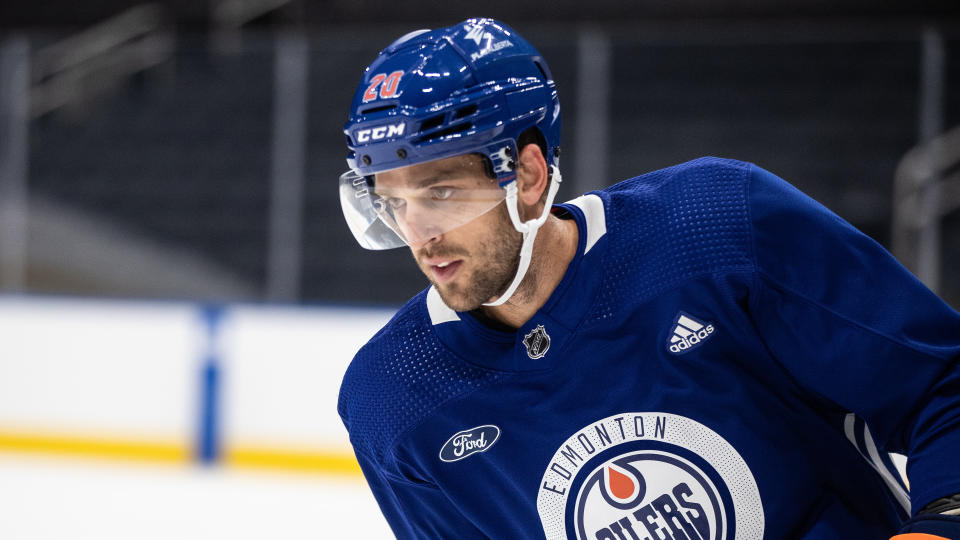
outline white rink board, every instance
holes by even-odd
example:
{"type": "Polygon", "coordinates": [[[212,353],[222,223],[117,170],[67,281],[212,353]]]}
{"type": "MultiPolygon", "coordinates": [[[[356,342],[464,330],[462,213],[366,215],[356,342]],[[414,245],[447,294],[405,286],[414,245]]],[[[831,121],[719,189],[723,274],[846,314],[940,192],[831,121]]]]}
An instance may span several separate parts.
{"type": "Polygon", "coordinates": [[[191,437],[196,413],[197,359],[201,353],[204,337],[197,310],[188,304],[59,299],[0,298],[0,426],[75,434],[119,434],[181,441],[191,437]]]}
{"type": "Polygon", "coordinates": [[[345,369],[357,350],[385,324],[393,314],[393,310],[374,310],[343,308],[296,308],[240,306],[231,310],[224,320],[221,334],[224,363],[224,431],[226,444],[281,445],[297,448],[328,448],[349,450],[346,432],[336,411],[338,391],[345,369]]]}
{"type": "Polygon", "coordinates": [[[67,436],[145,439],[193,446],[200,422],[203,364],[210,349],[219,360],[218,423],[224,445],[243,444],[291,450],[349,451],[346,433],[336,411],[338,389],[344,372],[356,351],[393,316],[393,309],[243,305],[226,305],[211,343],[202,305],[183,302],[142,302],[118,300],[17,297],[0,297],[0,429],[67,436]]]}
{"type": "MultiPolygon", "coordinates": [[[[220,374],[219,415],[223,447],[246,444],[293,451],[317,449],[330,455],[349,455],[346,433],[335,410],[341,377],[356,350],[392,316],[393,309],[243,305],[226,305],[214,339],[210,340],[202,306],[190,303],[0,296],[0,432],[84,438],[103,436],[123,439],[167,442],[193,449],[200,419],[203,364],[210,348],[217,354],[220,374]]],[[[178,463],[159,464],[116,462],[90,456],[52,457],[18,451],[0,453],[0,540],[86,539],[240,539],[393,538],[363,478],[356,474],[322,475],[316,471],[272,472],[178,463]]]]}

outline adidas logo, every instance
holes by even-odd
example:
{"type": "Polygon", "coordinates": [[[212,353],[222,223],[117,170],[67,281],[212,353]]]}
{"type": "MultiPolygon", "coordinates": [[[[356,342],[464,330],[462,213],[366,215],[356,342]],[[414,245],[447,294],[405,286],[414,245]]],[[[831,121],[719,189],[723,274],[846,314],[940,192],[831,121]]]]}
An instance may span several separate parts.
{"type": "Polygon", "coordinates": [[[678,354],[682,354],[688,352],[701,344],[711,337],[715,330],[714,326],[699,320],[687,314],[680,312],[675,321],[673,331],[668,343],[668,348],[671,353],[678,354]]]}

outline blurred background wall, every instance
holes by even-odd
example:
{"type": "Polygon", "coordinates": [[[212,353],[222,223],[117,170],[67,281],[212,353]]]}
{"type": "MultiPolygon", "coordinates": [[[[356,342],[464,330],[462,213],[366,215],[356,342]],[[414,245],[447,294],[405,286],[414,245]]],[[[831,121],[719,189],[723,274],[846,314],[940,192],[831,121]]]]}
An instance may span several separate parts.
{"type": "MultiPolygon", "coordinates": [[[[342,123],[362,70],[383,46],[411,28],[452,23],[480,9],[449,2],[380,2],[252,0],[176,1],[135,5],[115,0],[82,2],[7,2],[0,8],[3,54],[2,235],[0,291],[200,299],[399,304],[426,284],[403,250],[381,253],[361,250],[342,224],[334,182],[345,168],[342,123]]],[[[784,177],[887,246],[954,306],[960,305],[960,217],[953,158],[913,159],[895,189],[898,167],[907,152],[960,124],[960,9],[956,2],[749,1],[620,2],[601,0],[584,9],[579,2],[486,3],[486,13],[509,21],[543,51],[557,79],[564,111],[561,201],[642,173],[707,154],[750,160],[784,177]]]]}
{"type": "Polygon", "coordinates": [[[369,252],[360,248],[343,225],[335,182],[346,167],[342,125],[363,69],[383,47],[411,29],[452,24],[471,15],[495,16],[514,26],[545,54],[558,84],[564,115],[561,201],[636,175],[708,154],[753,161],[787,179],[884,245],[955,308],[960,304],[960,8],[956,1],[785,0],[529,2],[348,1],[228,0],[155,2],[26,0],[0,3],[0,452],[0,504],[20,520],[0,520],[4,538],[62,538],[63,530],[36,528],[52,503],[79,537],[126,538],[125,527],[97,528],[103,504],[117,505],[134,519],[156,520],[153,537],[216,537],[259,536],[277,516],[289,525],[285,538],[322,536],[331,526],[383,536],[385,526],[362,483],[334,409],[340,377],[354,352],[400,304],[427,284],[405,251],[369,252]],[[194,473],[120,472],[30,461],[40,455],[171,465],[194,473]],[[312,479],[306,486],[227,476],[234,470],[285,470],[312,479]],[[138,510],[126,494],[169,509],[164,520],[138,510]],[[257,497],[239,498],[239,492],[285,501],[267,513],[257,497]]]}

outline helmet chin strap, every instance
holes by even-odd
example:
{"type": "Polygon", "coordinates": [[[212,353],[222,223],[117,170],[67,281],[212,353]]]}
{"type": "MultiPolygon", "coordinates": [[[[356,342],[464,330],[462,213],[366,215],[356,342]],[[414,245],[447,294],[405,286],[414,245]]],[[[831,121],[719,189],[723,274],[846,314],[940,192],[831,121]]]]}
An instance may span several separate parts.
{"type": "Polygon", "coordinates": [[[507,194],[506,199],[507,209],[513,225],[518,232],[522,233],[523,239],[517,271],[510,285],[503,294],[493,301],[482,305],[492,307],[501,305],[508,301],[516,291],[528,271],[532,257],[533,247],[538,230],[545,222],[550,213],[552,205],[562,179],[559,169],[551,164],[552,175],[542,214],[537,218],[522,222],[519,216],[518,205],[518,191],[516,179],[506,187],[507,194]]]}

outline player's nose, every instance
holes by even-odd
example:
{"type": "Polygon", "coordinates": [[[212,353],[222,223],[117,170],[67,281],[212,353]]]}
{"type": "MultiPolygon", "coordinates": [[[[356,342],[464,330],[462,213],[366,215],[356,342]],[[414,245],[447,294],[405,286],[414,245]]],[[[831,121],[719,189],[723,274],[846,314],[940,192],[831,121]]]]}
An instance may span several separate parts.
{"type": "Polygon", "coordinates": [[[418,248],[423,246],[432,240],[437,239],[442,235],[442,231],[439,225],[436,221],[436,216],[431,215],[432,213],[418,204],[408,204],[403,218],[404,228],[407,243],[412,247],[418,248]]]}

